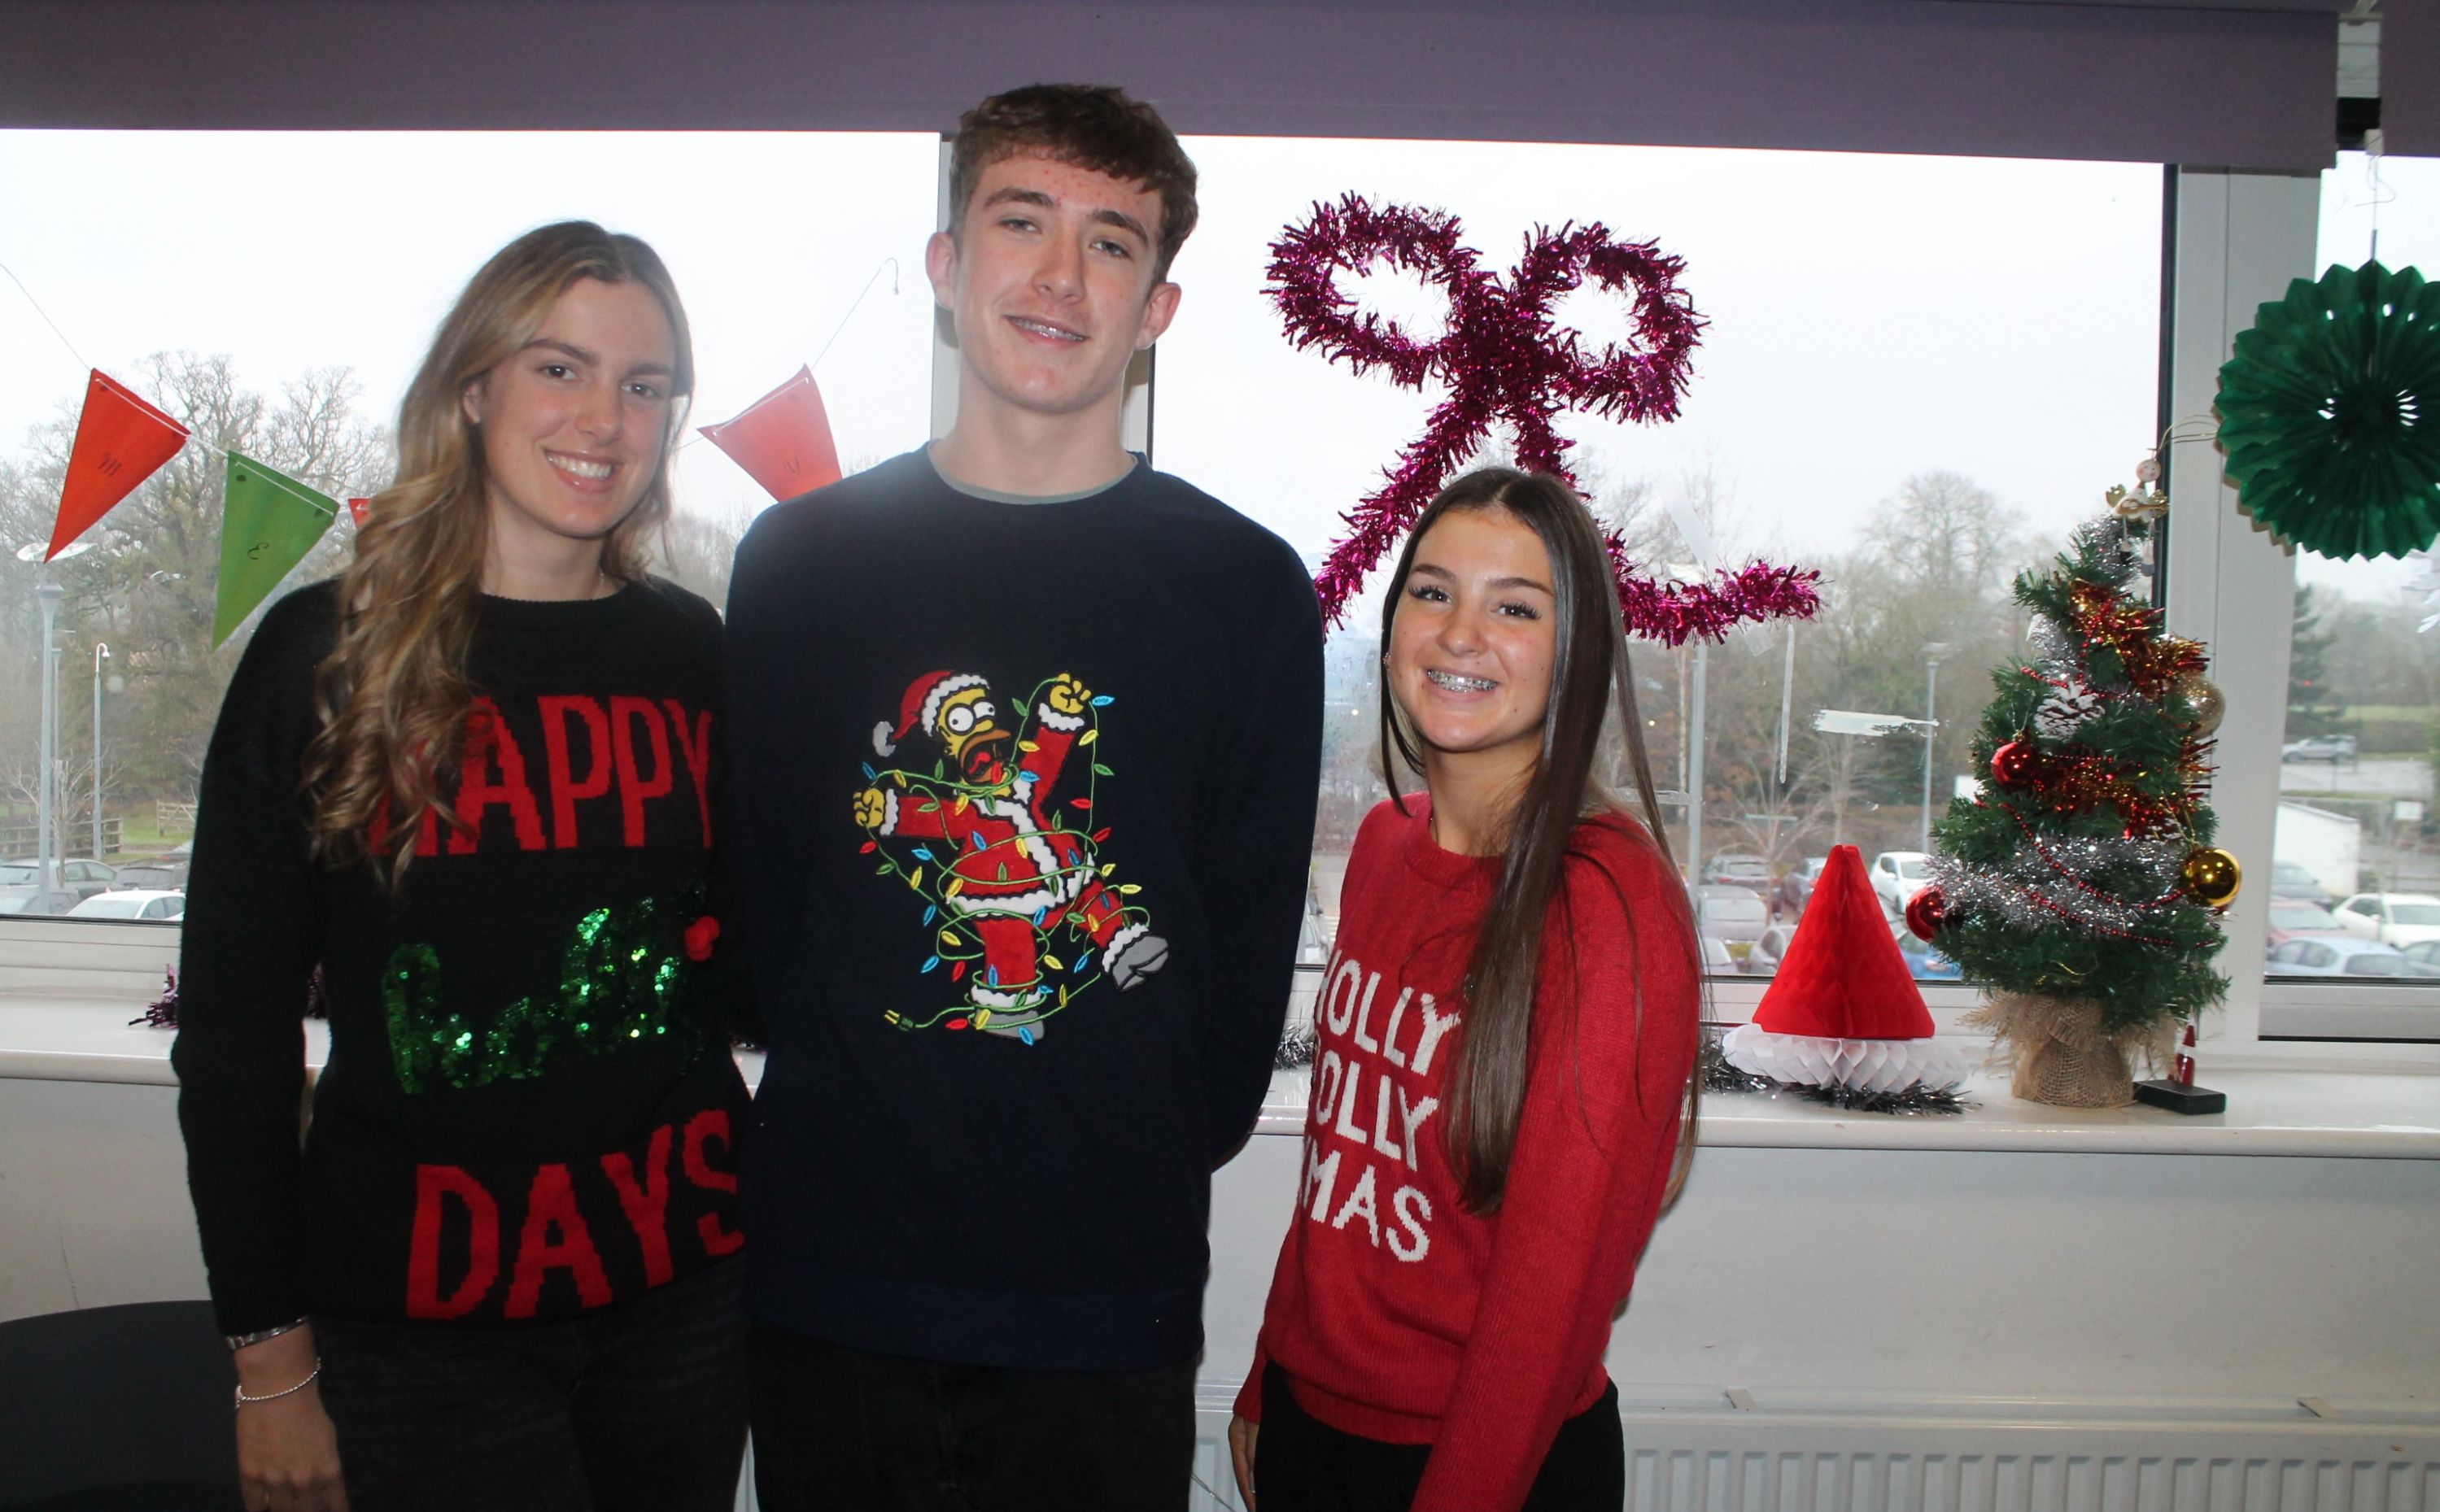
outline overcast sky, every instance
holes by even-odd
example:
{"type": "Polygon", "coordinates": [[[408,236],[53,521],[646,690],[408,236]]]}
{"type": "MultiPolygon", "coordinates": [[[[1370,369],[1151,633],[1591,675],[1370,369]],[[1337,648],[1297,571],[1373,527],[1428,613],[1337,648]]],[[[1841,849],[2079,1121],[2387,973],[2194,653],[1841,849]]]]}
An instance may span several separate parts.
{"type": "MultiPolygon", "coordinates": [[[[1660,429],[1561,422],[1607,472],[1674,488],[1689,470],[1709,466],[1732,495],[1743,531],[1721,547],[1799,558],[1840,548],[1908,473],[1936,467],[1967,473],[2056,539],[2153,443],[2162,172],[2152,166],[1652,149],[1203,138],[1188,143],[1203,172],[1203,223],[1175,267],[1186,299],[1160,353],[1156,459],[1268,524],[1314,557],[1441,395],[1404,392],[1289,347],[1261,294],[1268,243],[1315,202],[1347,191],[1455,211],[1486,267],[1506,271],[1531,224],[1593,220],[1686,258],[1685,286],[1710,322],[1680,421],[1660,429]]],[[[0,255],[90,364],[126,378],[154,349],[230,353],[244,382],[267,389],[310,367],[344,363],[364,382],[367,415],[387,420],[443,309],[486,255],[533,223],[578,215],[645,236],[668,259],[691,311],[700,375],[695,421],[726,419],[833,344],[816,369],[844,457],[874,460],[921,442],[927,431],[929,300],[920,258],[936,215],[937,142],[920,135],[0,133],[0,255]]],[[[81,396],[83,370],[13,287],[0,286],[0,454],[17,452],[26,427],[81,396]]],[[[2388,163],[2389,203],[2379,207],[2383,261],[2440,267],[2440,163],[2388,163]]],[[[767,499],[708,444],[680,458],[680,507],[714,514],[752,511],[767,499]]],[[[2326,182],[2323,261],[2362,260],[2373,199],[2358,157],[2326,182]]],[[[2396,572],[2307,561],[2306,578],[2377,592],[2396,572]]],[[[1579,294],[1567,313],[1596,338],[1624,329],[1610,301],[1579,294]]],[[[1432,317],[1417,292],[1378,280],[1367,298],[1423,326],[1432,317]]]]}

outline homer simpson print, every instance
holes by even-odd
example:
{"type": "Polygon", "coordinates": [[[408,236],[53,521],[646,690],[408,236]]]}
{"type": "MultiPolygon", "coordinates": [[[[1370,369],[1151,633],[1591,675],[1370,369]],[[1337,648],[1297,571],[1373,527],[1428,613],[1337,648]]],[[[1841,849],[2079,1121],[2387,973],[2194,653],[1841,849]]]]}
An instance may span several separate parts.
{"type": "Polygon", "coordinates": [[[1137,986],[1164,966],[1169,949],[1141,907],[1124,901],[1139,886],[1116,881],[1097,851],[1110,832],[1092,817],[1096,781],[1111,772],[1094,758],[1100,711],[1112,703],[1066,672],[1041,683],[1025,701],[1022,727],[1006,724],[990,683],[974,673],[941,670],[919,676],[905,691],[897,721],[877,723],[872,738],[876,755],[906,765],[863,768],[866,783],[854,799],[854,821],[868,835],[861,849],[880,856],[878,873],[907,887],[933,934],[922,969],[961,986],[962,1001],[931,1014],[888,1012],[888,1020],[905,1029],[978,1029],[1033,1044],[1072,996],[1105,976],[1121,991],[1137,986]],[[913,762],[901,753],[910,740],[921,740],[913,762]]]}

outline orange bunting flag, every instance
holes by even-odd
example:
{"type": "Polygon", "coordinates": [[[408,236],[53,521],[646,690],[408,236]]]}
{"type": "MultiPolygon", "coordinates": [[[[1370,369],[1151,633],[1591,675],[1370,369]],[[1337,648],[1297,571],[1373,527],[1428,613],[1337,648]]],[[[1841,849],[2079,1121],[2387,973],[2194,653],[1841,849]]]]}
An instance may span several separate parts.
{"type": "Polygon", "coordinates": [[[94,369],[76,433],[46,561],[60,553],[181,450],[189,433],[182,424],[101,373],[94,369]]]}
{"type": "Polygon", "coordinates": [[[776,500],[793,497],[837,481],[842,474],[824,403],[807,367],[726,422],[701,427],[699,431],[753,477],[776,500]]]}

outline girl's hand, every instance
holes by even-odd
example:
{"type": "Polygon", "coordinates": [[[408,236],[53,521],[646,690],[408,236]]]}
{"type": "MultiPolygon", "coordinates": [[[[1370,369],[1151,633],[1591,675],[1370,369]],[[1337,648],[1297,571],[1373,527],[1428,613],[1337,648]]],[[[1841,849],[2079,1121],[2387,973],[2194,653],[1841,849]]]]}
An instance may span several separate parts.
{"type": "MultiPolygon", "coordinates": [[[[291,1395],[241,1406],[236,1413],[237,1454],[243,1507],[249,1512],[348,1512],[334,1428],[321,1401],[317,1382],[291,1395]]],[[[263,1396],[294,1386],[316,1369],[316,1354],[310,1324],[240,1351],[236,1357],[242,1388],[247,1396],[263,1396]]]]}
{"type": "Polygon", "coordinates": [[[1228,1438],[1235,1478],[1241,1498],[1247,1512],[1254,1512],[1256,1502],[1254,1476],[1255,1447],[1260,1425],[1232,1414],[1228,1431],[1228,1438]]]}

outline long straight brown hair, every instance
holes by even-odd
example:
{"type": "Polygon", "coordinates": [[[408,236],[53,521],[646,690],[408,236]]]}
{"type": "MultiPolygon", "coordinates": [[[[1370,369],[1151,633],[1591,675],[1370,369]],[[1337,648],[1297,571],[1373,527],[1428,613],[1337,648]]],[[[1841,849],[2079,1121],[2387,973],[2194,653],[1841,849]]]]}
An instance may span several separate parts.
{"type": "MultiPolygon", "coordinates": [[[[1555,626],[1550,689],[1535,768],[1495,837],[1504,858],[1465,974],[1466,1022],[1449,1075],[1449,1113],[1444,1137],[1465,1207],[1480,1214],[1497,1211],[1503,1193],[1524,1100],[1539,966],[1549,916],[1583,820],[1624,809],[1593,776],[1605,722],[1614,707],[1642,812],[1642,835],[1673,879],[1676,875],[1644,747],[1614,578],[1600,534],[1579,496],[1554,476],[1487,467],[1455,479],[1431,502],[1406,541],[1384,598],[1381,645],[1389,648],[1418,544],[1439,519],[1457,511],[1501,511],[1535,532],[1552,563],[1555,626]]],[[[1425,771],[1419,738],[1396,706],[1385,681],[1380,712],[1383,772],[1393,802],[1407,811],[1397,776],[1399,766],[1425,771]]],[[[1680,1102],[1679,1144],[1663,1201],[1675,1201],[1693,1158],[1700,1078],[1690,1076],[1680,1102]]],[[[1667,939],[1682,939],[1700,981],[1691,906],[1681,887],[1671,887],[1667,939]]],[[[1641,1025],[1643,1005],[1640,983],[1633,1007],[1641,1025]]]]}
{"type": "Polygon", "coordinates": [[[601,571],[621,584],[645,580],[645,544],[664,526],[671,508],[671,442],[680,429],[694,378],[690,329],[671,276],[648,243],[584,221],[541,226],[508,244],[475,274],[443,322],[401,406],[396,482],[371,499],[338,589],[342,619],[336,646],[315,672],[314,705],[322,726],[305,754],[304,784],[312,808],[311,841],[315,858],[336,864],[373,857],[386,845],[385,880],[402,882],[426,813],[456,825],[449,789],[475,696],[467,669],[491,533],[482,440],[460,402],[468,387],[535,337],[560,295],[580,279],[638,283],[655,297],[671,324],[674,351],[669,432],[643,499],[605,540],[601,571]]]}

